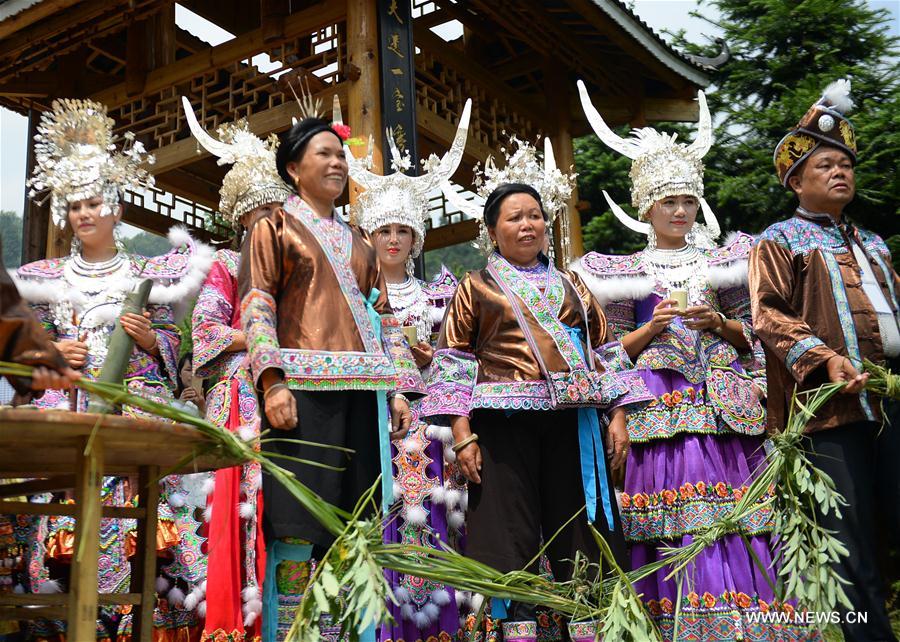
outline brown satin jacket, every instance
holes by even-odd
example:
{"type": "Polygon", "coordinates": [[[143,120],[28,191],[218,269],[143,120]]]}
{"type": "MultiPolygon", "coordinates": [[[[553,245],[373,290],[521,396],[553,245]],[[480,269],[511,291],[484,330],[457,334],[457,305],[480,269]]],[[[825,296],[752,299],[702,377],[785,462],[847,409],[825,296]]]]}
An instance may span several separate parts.
{"type": "MultiPolygon", "coordinates": [[[[754,329],[765,347],[768,382],[768,418],[770,430],[782,430],[787,419],[794,388],[807,391],[828,381],[824,363],[835,354],[848,357],[858,369],[864,359],[883,363],[884,355],[876,312],[862,287],[860,268],[849,243],[854,238],[865,251],[877,280],[896,316],[898,311],[896,295],[900,289],[900,281],[892,266],[890,252],[882,239],[875,234],[853,226],[845,221],[838,227],[828,215],[798,215],[772,225],[757,240],[750,257],[749,278],[754,329]]],[[[839,395],[822,408],[808,424],[808,433],[860,421],[880,421],[879,400],[864,392],[859,395],[839,395]]]]}

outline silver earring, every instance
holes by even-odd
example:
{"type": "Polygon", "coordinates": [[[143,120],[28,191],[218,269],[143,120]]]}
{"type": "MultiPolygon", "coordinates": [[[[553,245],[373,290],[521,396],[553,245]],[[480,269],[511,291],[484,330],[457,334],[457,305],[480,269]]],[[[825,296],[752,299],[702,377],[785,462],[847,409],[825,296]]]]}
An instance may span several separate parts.
{"type": "Polygon", "coordinates": [[[656,235],[655,230],[651,225],[647,233],[647,243],[646,248],[649,250],[655,250],[657,247],[657,239],[656,235]]]}
{"type": "Polygon", "coordinates": [[[407,258],[405,265],[406,272],[409,276],[413,276],[415,269],[415,264],[411,254],[407,258]]]}
{"type": "Polygon", "coordinates": [[[73,234],[70,246],[70,256],[75,257],[80,256],[82,249],[82,245],[80,240],[74,232],[73,234]]]}

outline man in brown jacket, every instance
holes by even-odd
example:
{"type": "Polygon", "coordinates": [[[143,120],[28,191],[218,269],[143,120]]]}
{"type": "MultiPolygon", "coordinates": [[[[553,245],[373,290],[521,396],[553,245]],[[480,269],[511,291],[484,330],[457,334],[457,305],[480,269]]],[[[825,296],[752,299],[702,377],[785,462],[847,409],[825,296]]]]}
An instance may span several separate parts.
{"type": "Polygon", "coordinates": [[[885,607],[885,583],[879,571],[878,542],[879,530],[900,549],[900,405],[886,400],[882,417],[879,400],[863,389],[869,375],[860,373],[863,360],[885,363],[900,373],[900,334],[897,297],[900,287],[886,244],[876,234],[851,225],[842,212],[854,196],[855,132],[843,113],[851,106],[848,81],[833,83],[776,148],[774,163],[782,184],[796,193],[800,203],[793,217],[765,229],[751,253],[749,278],[755,331],[764,344],[767,360],[769,425],[774,431],[784,427],[794,389],[812,389],[828,381],[848,383],[842,394],[827,404],[808,424],[807,445],[812,463],[830,476],[848,503],[838,518],[833,511],[818,517],[824,527],[835,531],[851,553],[839,563],[838,572],[851,583],[845,589],[856,612],[867,612],[867,622],[841,624],[847,641],[895,641],[885,607]]]}

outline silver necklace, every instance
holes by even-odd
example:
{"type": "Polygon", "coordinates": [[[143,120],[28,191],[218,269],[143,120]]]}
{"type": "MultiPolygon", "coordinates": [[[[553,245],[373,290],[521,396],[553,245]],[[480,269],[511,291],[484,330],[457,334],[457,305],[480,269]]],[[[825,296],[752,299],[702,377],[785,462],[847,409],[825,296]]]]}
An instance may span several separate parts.
{"type": "Polygon", "coordinates": [[[428,300],[417,279],[409,277],[405,282],[397,284],[387,282],[389,302],[394,313],[401,325],[415,327],[418,340],[426,343],[430,340],[432,325],[428,309],[428,300]]]}
{"type": "Polygon", "coordinates": [[[644,263],[648,274],[660,287],[666,296],[672,290],[682,289],[687,291],[690,303],[701,303],[703,299],[703,293],[709,281],[709,269],[708,262],[705,256],[696,246],[688,245],[674,250],[656,248],[644,250],[644,263]]]}

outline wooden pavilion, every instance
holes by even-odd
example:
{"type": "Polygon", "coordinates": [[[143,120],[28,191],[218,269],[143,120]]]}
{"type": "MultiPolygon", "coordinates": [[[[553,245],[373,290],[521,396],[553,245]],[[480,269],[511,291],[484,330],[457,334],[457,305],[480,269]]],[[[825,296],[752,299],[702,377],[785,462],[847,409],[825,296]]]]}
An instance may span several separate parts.
{"type": "MultiPolygon", "coordinates": [[[[357,136],[376,135],[376,170],[381,168],[382,133],[387,125],[402,133],[415,158],[443,152],[450,143],[465,99],[473,98],[472,124],[463,164],[454,180],[464,186],[471,182],[473,165],[498,151],[511,132],[531,141],[550,135],[560,167],[574,165],[572,137],[589,133],[575,90],[575,79],[584,79],[599,110],[610,123],[639,125],[655,121],[696,121],[695,91],[708,83],[707,68],[671,48],[619,0],[258,0],[186,0],[180,5],[234,36],[215,47],[176,25],[176,4],[171,0],[0,0],[0,104],[28,117],[32,139],[40,114],[56,97],[89,97],[107,104],[119,128],[133,131],[155,156],[156,190],[127,196],[126,222],[160,234],[178,222],[207,240],[223,240],[228,232],[217,223],[218,190],[225,171],[190,136],[178,97],[187,96],[208,130],[243,116],[257,134],[286,130],[298,110],[287,83],[303,77],[327,105],[333,92],[341,96],[345,118],[357,136]]],[[[28,202],[25,207],[23,262],[63,253],[69,244],[49,221],[47,208],[28,202]]],[[[438,194],[434,200],[436,226],[427,239],[426,250],[474,239],[475,224],[448,210],[438,194]]],[[[568,212],[571,255],[582,253],[580,222],[574,196],[568,212]]],[[[29,148],[28,174],[33,162],[29,148]]]]}

